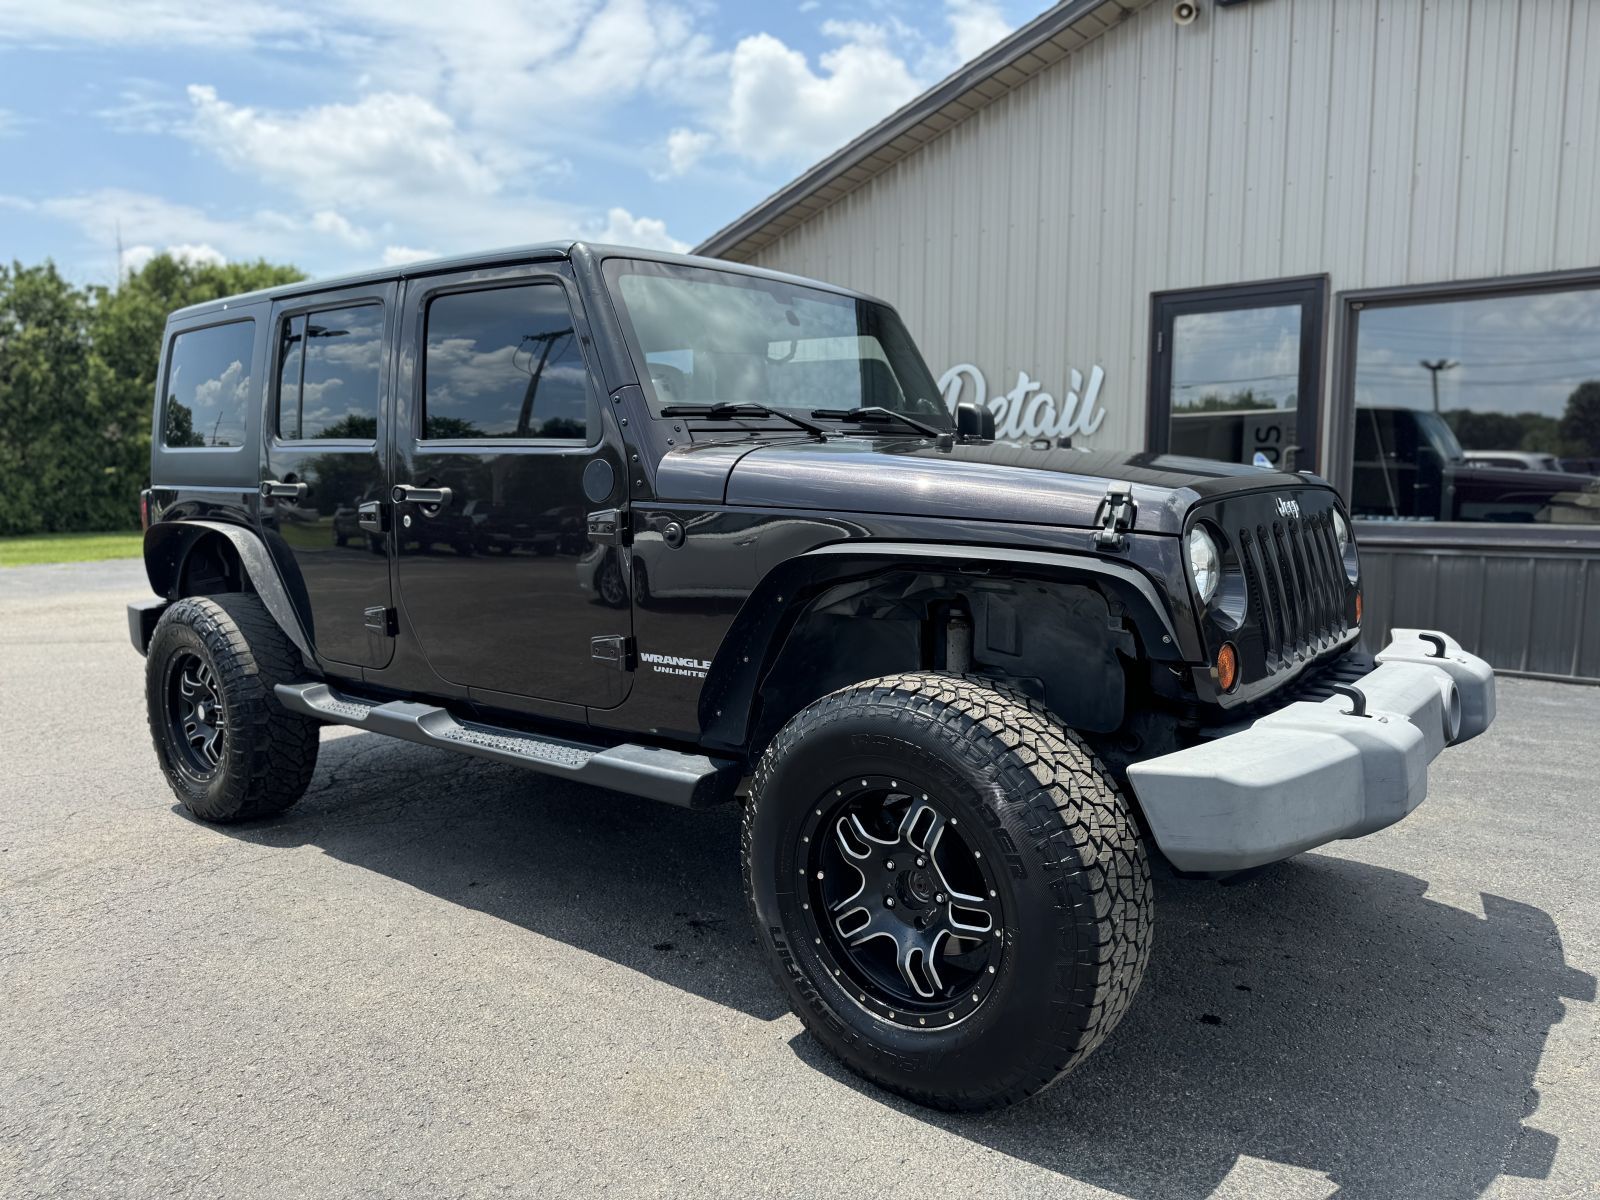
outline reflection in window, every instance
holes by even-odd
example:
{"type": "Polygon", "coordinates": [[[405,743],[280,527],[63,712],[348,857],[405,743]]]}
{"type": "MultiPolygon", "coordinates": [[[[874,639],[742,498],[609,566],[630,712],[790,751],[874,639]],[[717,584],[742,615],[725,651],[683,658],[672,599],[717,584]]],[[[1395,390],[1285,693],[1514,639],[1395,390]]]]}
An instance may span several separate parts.
{"type": "Polygon", "coordinates": [[[173,342],[169,360],[163,423],[163,441],[168,447],[232,447],[243,445],[247,429],[246,420],[251,382],[250,369],[254,340],[254,322],[246,320],[179,334],[173,342]]]}
{"type": "Polygon", "coordinates": [[[1368,518],[1600,525],[1600,291],[1592,289],[1369,307],[1358,314],[1352,511],[1368,518]]]}
{"type": "Polygon", "coordinates": [[[493,437],[518,438],[585,438],[587,431],[587,376],[567,302],[559,284],[543,283],[439,296],[428,305],[424,373],[423,438],[433,440],[493,437]]]}
{"type": "Polygon", "coordinates": [[[1298,415],[1297,398],[1301,358],[1301,305],[1291,305],[1177,314],[1172,321],[1170,448],[1172,453],[1293,470],[1298,415]]]}
{"type": "Polygon", "coordinates": [[[626,314],[647,364],[651,398],[657,409],[673,405],[753,402],[801,412],[880,406],[945,425],[950,416],[933,380],[893,311],[878,304],[801,285],[712,270],[633,264],[618,279],[626,314]]]}
{"type": "Polygon", "coordinates": [[[280,329],[278,435],[288,440],[337,438],[371,440],[376,437],[383,345],[383,308],[378,304],[317,312],[285,319],[280,329]]]}

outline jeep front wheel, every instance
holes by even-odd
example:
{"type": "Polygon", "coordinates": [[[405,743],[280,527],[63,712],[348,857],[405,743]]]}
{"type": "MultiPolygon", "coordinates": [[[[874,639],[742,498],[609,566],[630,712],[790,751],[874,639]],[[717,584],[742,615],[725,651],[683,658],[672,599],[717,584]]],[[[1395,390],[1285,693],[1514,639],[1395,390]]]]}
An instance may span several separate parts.
{"type": "Polygon", "coordinates": [[[744,879],[761,946],[791,1004],[814,1036],[858,1074],[920,1103],[956,1111],[992,1108],[1032,1095],[1075,1067],[1108,1035],[1127,1010],[1148,961],[1153,915],[1148,860],[1125,802],[1105,769],[1081,741],[1029,698],[986,680],[920,672],[865,681],[820,699],[785,724],[759,762],[743,824],[744,879]]]}
{"type": "Polygon", "coordinates": [[[273,693],[275,683],[292,681],[300,671],[299,653],[255,596],[235,593],[179,600],[164,613],[153,634],[147,656],[146,700],[149,723],[158,761],[175,795],[194,816],[211,822],[231,822],[273,815],[291,806],[307,789],[318,757],[319,723],[284,708],[273,693]]]}

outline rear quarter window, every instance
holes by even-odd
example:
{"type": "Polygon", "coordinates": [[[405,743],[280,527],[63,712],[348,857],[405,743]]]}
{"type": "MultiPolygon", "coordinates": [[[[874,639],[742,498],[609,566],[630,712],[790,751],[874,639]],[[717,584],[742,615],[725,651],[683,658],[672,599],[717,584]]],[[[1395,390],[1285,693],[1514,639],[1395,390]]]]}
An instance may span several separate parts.
{"type": "Polygon", "coordinates": [[[255,323],[249,319],[179,333],[172,342],[165,379],[163,418],[163,444],[170,448],[233,448],[242,446],[247,438],[255,323]]]}

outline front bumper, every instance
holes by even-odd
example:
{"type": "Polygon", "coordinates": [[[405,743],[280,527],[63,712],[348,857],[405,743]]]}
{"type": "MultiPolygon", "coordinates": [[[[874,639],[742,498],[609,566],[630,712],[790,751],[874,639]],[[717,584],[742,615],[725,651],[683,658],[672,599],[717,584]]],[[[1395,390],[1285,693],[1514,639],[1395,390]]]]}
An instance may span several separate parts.
{"type": "Polygon", "coordinates": [[[1444,748],[1478,735],[1496,715],[1493,670],[1443,633],[1398,628],[1389,646],[1376,656],[1378,666],[1353,685],[1365,697],[1365,716],[1355,714],[1356,699],[1341,694],[1320,702],[1292,702],[1238,729],[1193,747],[1132,765],[1127,771],[1155,843],[1176,868],[1199,872],[1232,872],[1277,861],[1333,840],[1363,836],[1399,821],[1426,798],[1427,767],[1444,748]]]}

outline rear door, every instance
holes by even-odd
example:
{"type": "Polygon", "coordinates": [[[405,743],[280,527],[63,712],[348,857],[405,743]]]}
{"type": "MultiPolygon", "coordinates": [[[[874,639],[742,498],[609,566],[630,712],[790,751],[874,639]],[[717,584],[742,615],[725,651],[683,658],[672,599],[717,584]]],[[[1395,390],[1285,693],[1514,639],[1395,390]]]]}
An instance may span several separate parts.
{"type": "Polygon", "coordinates": [[[387,615],[391,605],[389,550],[384,520],[386,419],[397,288],[392,282],[276,302],[263,434],[262,528],[286,578],[303,586],[302,614],[318,655],[337,663],[360,667],[383,667],[394,651],[387,615]]]}
{"type": "MultiPolygon", "coordinates": [[[[486,703],[524,708],[528,700],[605,709],[623,701],[629,681],[623,640],[632,636],[631,607],[599,595],[586,514],[623,505],[622,454],[602,439],[601,386],[590,358],[581,304],[564,261],[410,280],[405,292],[403,383],[397,406],[394,522],[400,604],[433,670],[486,703]]],[[[609,546],[604,552],[625,570],[629,551],[609,546]]]]}

